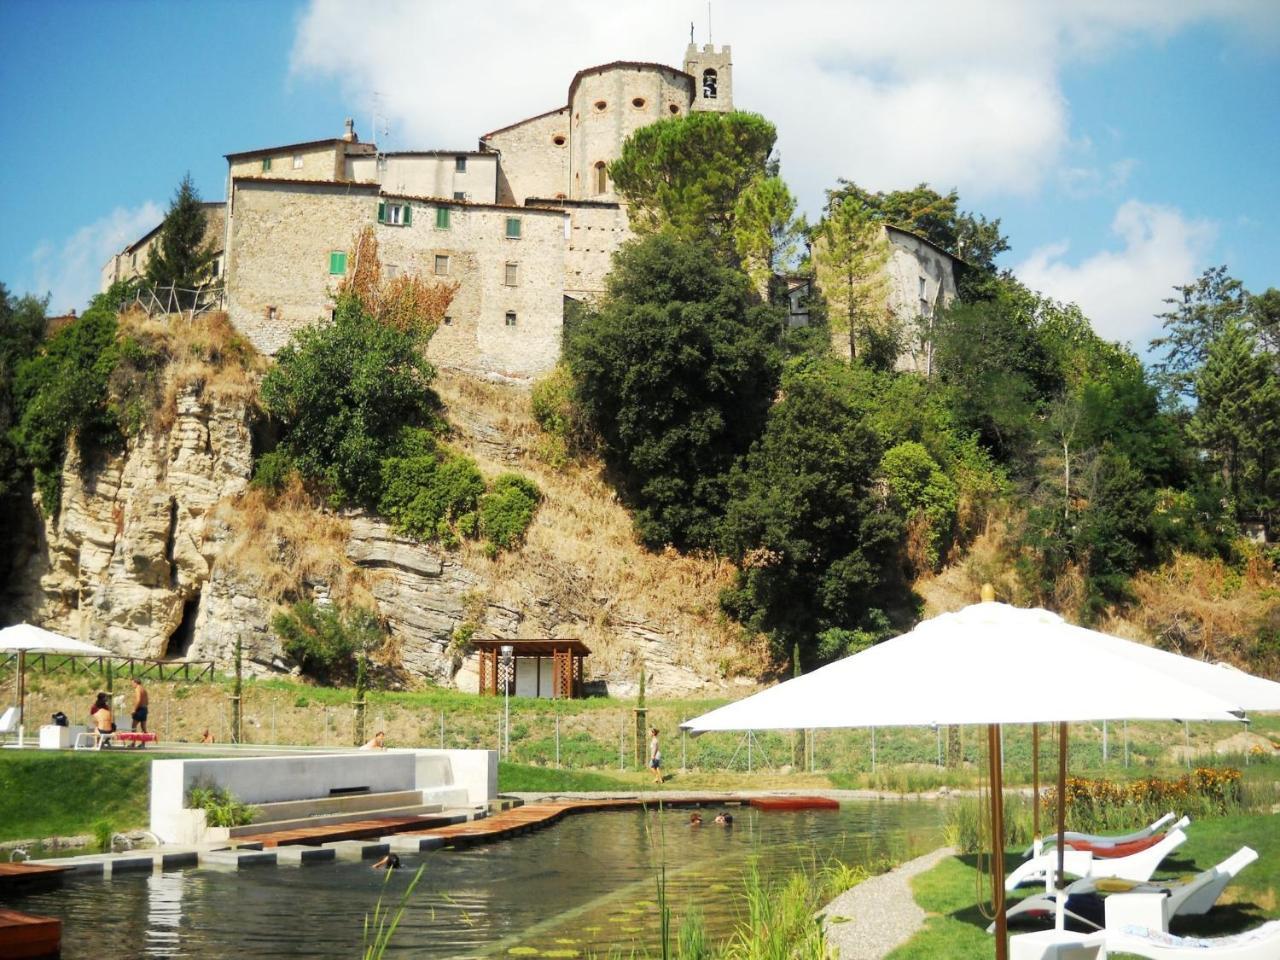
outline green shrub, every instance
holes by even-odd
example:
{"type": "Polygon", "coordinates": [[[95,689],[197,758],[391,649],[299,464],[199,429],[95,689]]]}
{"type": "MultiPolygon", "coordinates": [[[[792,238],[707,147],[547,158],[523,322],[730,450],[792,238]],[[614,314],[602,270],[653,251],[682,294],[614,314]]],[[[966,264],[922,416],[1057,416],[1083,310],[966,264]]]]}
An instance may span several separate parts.
{"type": "Polygon", "coordinates": [[[203,783],[197,783],[188,790],[186,806],[191,809],[203,809],[206,813],[206,825],[212,827],[234,827],[252,823],[258,812],[257,808],[240,800],[224,788],[203,783]]]}
{"type": "Polygon", "coordinates": [[[278,612],[272,620],[272,628],[282,640],[286,656],[297,664],[303,673],[325,681],[350,681],[356,676],[357,656],[373,652],[385,640],[385,632],[375,613],[362,607],[354,607],[345,615],[334,606],[318,607],[310,601],[299,601],[288,611],[278,612]]]}
{"type": "Polygon", "coordinates": [[[82,455],[119,441],[120,435],[116,410],[110,405],[108,384],[119,355],[116,318],[108,293],[98,296],[85,313],[55,335],[38,354],[20,363],[14,373],[13,392],[18,417],[11,436],[22,460],[34,470],[44,512],[50,515],[57,513],[61,483],[61,470],[69,439],[74,435],[82,455]]]}
{"type": "Polygon", "coordinates": [[[955,519],[958,497],[956,485],[941,469],[921,443],[909,441],[897,445],[885,452],[880,464],[880,470],[893,498],[909,519],[916,515],[923,523],[923,555],[920,559],[931,569],[936,568],[942,559],[943,550],[950,538],[955,519]]]}
{"type": "Polygon", "coordinates": [[[489,492],[479,499],[479,529],[487,542],[500,549],[509,549],[521,543],[541,500],[541,493],[531,480],[518,474],[508,473],[497,477],[489,492]]]}
{"type": "Polygon", "coordinates": [[[114,833],[113,825],[107,820],[101,820],[94,823],[93,828],[94,838],[96,847],[101,851],[106,852],[110,852],[112,848],[114,833]]]}
{"type": "Polygon", "coordinates": [[[252,485],[266,490],[274,494],[280,493],[288,483],[289,477],[297,470],[288,453],[282,450],[277,450],[262,455],[255,464],[252,485]]]}
{"type": "Polygon", "coordinates": [[[534,384],[530,400],[531,413],[546,435],[539,440],[535,448],[538,456],[553,467],[561,467],[577,454],[592,447],[592,432],[581,407],[576,401],[572,373],[566,365],[560,364],[547,376],[534,384]]]}
{"type": "Polygon", "coordinates": [[[410,429],[403,432],[398,454],[383,460],[381,467],[382,484],[381,511],[392,520],[400,531],[425,541],[440,537],[443,530],[452,539],[449,523],[475,510],[479,498],[484,491],[484,482],[474,461],[469,457],[443,449],[425,429],[410,429]]]}
{"type": "Polygon", "coordinates": [[[339,298],[333,322],[309,326],[295,333],[262,382],[261,394],[264,408],[283,425],[281,449],[288,453],[303,476],[326,484],[333,504],[352,502],[375,506],[382,495],[382,460],[397,453],[404,426],[424,427],[435,423],[439,403],[430,386],[436,371],[423,355],[426,337],[383,324],[366,313],[353,295],[339,298]]]}

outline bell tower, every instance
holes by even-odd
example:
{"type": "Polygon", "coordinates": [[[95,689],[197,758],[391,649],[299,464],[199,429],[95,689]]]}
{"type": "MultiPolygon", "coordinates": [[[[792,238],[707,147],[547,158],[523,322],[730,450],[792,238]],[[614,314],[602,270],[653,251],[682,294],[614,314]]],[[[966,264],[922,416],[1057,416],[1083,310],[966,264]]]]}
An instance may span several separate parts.
{"type": "Polygon", "coordinates": [[[694,111],[732,112],[733,108],[732,66],[729,45],[724,45],[718,52],[713,44],[706,44],[700,49],[691,42],[686,50],[683,70],[694,78],[694,94],[690,109],[694,111]]]}

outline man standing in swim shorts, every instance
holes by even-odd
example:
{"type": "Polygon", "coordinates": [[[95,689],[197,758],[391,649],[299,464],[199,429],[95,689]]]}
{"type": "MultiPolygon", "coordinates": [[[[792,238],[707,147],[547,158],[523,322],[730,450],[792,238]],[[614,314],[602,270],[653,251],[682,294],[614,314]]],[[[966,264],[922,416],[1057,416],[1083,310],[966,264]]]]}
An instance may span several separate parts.
{"type": "Polygon", "coordinates": [[[148,693],[139,679],[135,677],[132,679],[134,698],[131,716],[131,731],[147,733],[148,704],[148,693]]]}
{"type": "Polygon", "coordinates": [[[659,739],[659,733],[656,727],[650,729],[650,764],[654,777],[655,783],[663,783],[663,778],[661,771],[661,755],[659,739]]]}

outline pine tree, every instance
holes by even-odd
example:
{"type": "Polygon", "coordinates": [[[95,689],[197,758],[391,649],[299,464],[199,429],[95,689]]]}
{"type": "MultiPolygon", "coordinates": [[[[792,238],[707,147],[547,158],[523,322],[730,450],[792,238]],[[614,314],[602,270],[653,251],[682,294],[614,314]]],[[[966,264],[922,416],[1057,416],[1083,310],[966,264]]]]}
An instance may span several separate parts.
{"type": "Polygon", "coordinates": [[[176,286],[182,288],[193,288],[206,278],[213,256],[212,248],[204,245],[207,217],[189,173],[183,179],[166,214],[158,241],[152,250],[147,266],[146,279],[155,286],[176,286]]]}
{"type": "Polygon", "coordinates": [[[1256,338],[1242,322],[1230,319],[1208,348],[1205,362],[1194,381],[1197,407],[1189,427],[1192,438],[1202,445],[1222,471],[1223,480],[1242,513],[1267,512],[1271,508],[1269,493],[1280,440],[1280,386],[1270,358],[1259,350],[1256,338]]]}
{"type": "Polygon", "coordinates": [[[829,319],[834,332],[848,334],[850,359],[858,359],[870,352],[889,353],[896,357],[896,344],[889,350],[873,350],[880,338],[892,339],[887,308],[888,282],[883,269],[890,256],[889,245],[882,225],[855,203],[841,203],[834,206],[818,226],[813,258],[817,282],[830,307],[829,319]]]}

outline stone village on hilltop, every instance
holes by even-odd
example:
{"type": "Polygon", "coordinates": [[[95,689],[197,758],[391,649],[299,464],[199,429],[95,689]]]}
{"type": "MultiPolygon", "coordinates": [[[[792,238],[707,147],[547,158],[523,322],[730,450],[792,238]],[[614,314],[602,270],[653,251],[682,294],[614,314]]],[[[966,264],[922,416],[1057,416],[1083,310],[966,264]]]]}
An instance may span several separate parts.
{"type": "MultiPolygon", "coordinates": [[[[358,230],[373,226],[385,272],[440,276],[460,284],[449,312],[431,341],[430,356],[441,365],[483,375],[528,379],[550,370],[559,358],[566,306],[602,294],[614,251],[631,237],[625,203],[616,193],[606,170],[633,131],[659,120],[698,111],[733,111],[731,47],[687,46],[682,70],[656,63],[618,61],[578,71],[569,85],[566,104],[482,135],[475,150],[379,151],[377,144],[361,142],[348,118],[344,136],[228,154],[227,201],[204,205],[229,319],[262,353],[274,354],[294,331],[331,312],[333,286],[348,271],[347,253],[358,230]]],[[[928,316],[955,297],[955,260],[950,254],[908,231],[887,227],[891,253],[887,266],[890,309],[906,324],[928,316]]],[[[106,263],[101,285],[142,275],[159,225],[106,263]]],[[[805,323],[807,280],[792,282],[791,323],[805,323]]],[[[899,367],[914,369],[921,364],[909,351],[899,358],[899,367]]]]}

